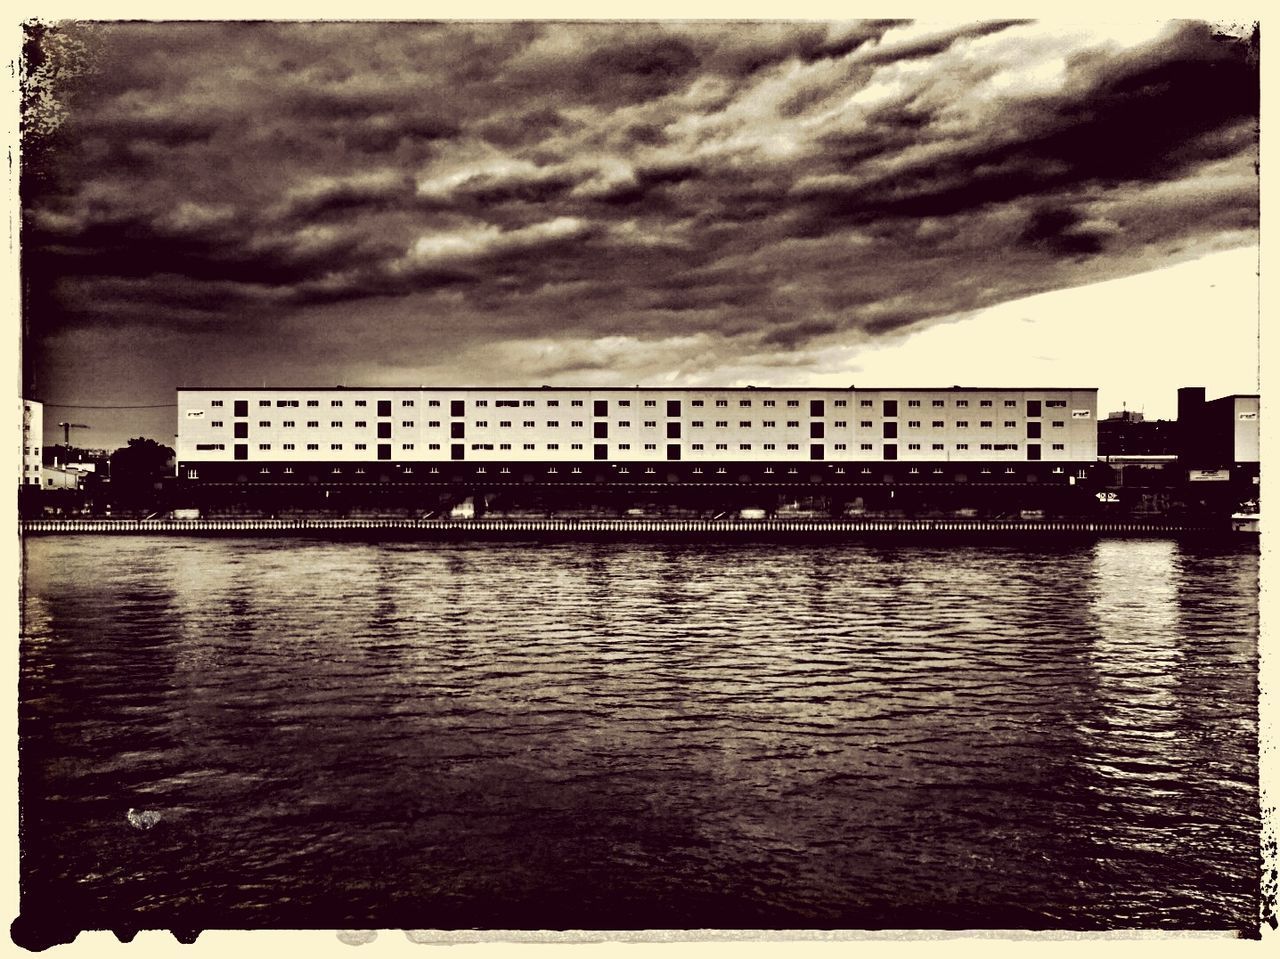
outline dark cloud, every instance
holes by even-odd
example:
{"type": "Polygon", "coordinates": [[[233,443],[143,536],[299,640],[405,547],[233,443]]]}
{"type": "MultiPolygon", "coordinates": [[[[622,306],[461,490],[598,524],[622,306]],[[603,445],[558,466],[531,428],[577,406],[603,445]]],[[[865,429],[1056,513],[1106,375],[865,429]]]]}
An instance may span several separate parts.
{"type": "Polygon", "coordinates": [[[57,352],[68,338],[140,330],[193,344],[188,377],[216,362],[255,368],[261,350],[283,349],[343,379],[339,368],[438,367],[441,357],[520,356],[496,348],[524,342],[578,344],[537,369],[600,370],[633,359],[647,369],[686,369],[682,337],[702,337],[698,364],[733,360],[735,352],[786,367],[786,358],[813,339],[871,336],[1067,285],[1153,268],[1195,250],[1250,242],[1257,233],[1258,76],[1255,40],[1217,37],[1207,24],[1173,23],[1145,37],[1093,35],[1010,21],[937,28],[900,23],[68,24],[30,27],[23,80],[22,256],[28,390],[58,391],[101,357],[57,352]]]}

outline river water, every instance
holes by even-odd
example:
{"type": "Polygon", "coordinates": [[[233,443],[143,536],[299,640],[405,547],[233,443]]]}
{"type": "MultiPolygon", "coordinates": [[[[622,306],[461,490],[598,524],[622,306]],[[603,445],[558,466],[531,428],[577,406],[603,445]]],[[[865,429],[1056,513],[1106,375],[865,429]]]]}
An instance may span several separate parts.
{"type": "Polygon", "coordinates": [[[1111,540],[1061,546],[605,544],[413,544],[289,539],[62,536],[28,539],[20,668],[22,911],[26,920],[88,928],[862,928],[1255,929],[1258,908],[1257,545],[1111,540]]]}

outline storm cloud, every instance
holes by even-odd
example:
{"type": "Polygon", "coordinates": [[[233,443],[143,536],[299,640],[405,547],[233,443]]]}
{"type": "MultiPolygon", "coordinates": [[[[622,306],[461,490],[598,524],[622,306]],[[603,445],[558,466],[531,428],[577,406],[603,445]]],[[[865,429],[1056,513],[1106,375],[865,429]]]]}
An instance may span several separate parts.
{"type": "Polygon", "coordinates": [[[696,375],[696,365],[766,357],[788,372],[791,354],[826,338],[872,338],[1030,294],[1139,272],[1203,253],[1256,243],[1258,118],[1257,36],[1191,21],[1104,32],[1010,21],[942,27],[879,21],[856,23],[440,23],[227,24],[72,23],[28,26],[23,84],[22,253],[27,391],[84,395],[72,385],[127,374],[133,394],[163,397],[177,384],[273,373],[298,383],[363,378],[417,383],[412,370],[456,370],[453,382],[638,369],[666,379],[696,375]],[[139,366],[135,356],[151,342],[166,361],[139,366]]]}

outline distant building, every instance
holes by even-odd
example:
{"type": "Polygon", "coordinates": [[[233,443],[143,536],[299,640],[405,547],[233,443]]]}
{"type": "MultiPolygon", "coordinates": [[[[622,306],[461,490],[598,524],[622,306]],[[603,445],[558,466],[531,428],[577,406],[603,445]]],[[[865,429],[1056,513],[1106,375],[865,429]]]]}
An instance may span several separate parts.
{"type": "Polygon", "coordinates": [[[1203,387],[1185,387],[1178,390],[1177,453],[1180,467],[1187,471],[1187,479],[1192,482],[1229,481],[1257,485],[1260,455],[1259,444],[1260,398],[1257,394],[1234,394],[1207,401],[1203,387]]]}
{"type": "Polygon", "coordinates": [[[22,469],[18,480],[21,486],[43,487],[41,451],[43,431],[43,405],[37,401],[24,399],[20,401],[22,418],[22,469]]]}
{"type": "Polygon", "coordinates": [[[55,466],[46,466],[42,468],[43,480],[43,489],[52,490],[80,489],[86,473],[80,470],[55,466]]]}
{"type": "Polygon", "coordinates": [[[1146,421],[1142,413],[1131,411],[1120,411],[1111,413],[1098,423],[1098,452],[1101,457],[1126,456],[1150,457],[1155,456],[1174,456],[1177,451],[1177,426],[1175,422],[1162,420],[1146,421]]]}

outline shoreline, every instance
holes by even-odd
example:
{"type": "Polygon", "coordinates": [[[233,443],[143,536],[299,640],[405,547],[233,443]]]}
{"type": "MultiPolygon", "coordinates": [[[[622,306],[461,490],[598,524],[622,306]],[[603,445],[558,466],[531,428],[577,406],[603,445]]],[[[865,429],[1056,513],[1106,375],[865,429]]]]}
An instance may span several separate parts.
{"type": "Polygon", "coordinates": [[[379,534],[420,539],[470,539],[538,537],[559,538],[646,538],[669,536],[734,540],[814,538],[835,539],[892,536],[919,536],[945,538],[972,533],[984,538],[1005,535],[1017,537],[1225,537],[1245,539],[1258,535],[1233,529],[1230,524],[1150,522],[1142,521],[912,519],[835,520],[793,519],[752,520],[662,519],[492,519],[470,520],[366,519],[199,519],[195,520],[77,519],[40,519],[20,522],[22,535],[238,535],[379,534]]]}

